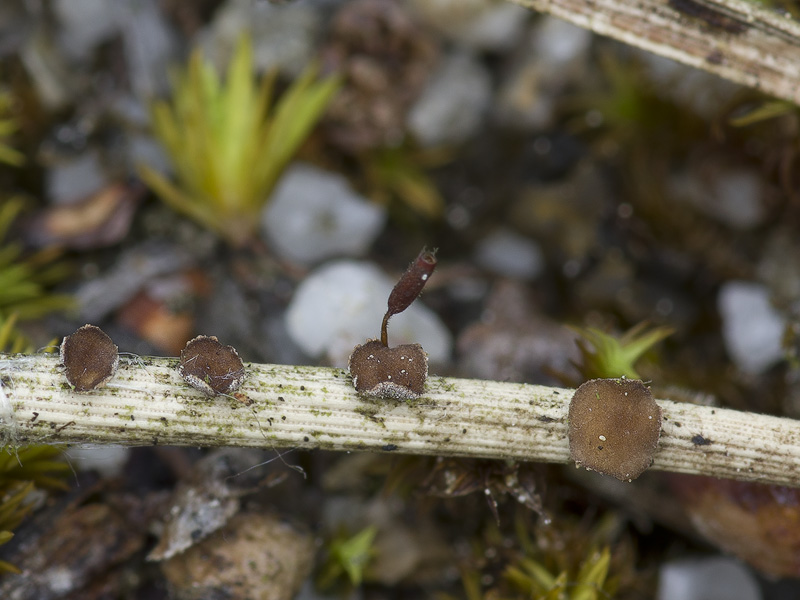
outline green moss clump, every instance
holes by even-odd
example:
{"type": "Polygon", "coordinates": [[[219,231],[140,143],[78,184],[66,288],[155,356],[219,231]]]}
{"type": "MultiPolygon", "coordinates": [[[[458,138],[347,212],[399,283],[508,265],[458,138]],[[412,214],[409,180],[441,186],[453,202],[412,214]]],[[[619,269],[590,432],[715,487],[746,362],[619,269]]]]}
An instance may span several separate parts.
{"type": "Polygon", "coordinates": [[[360,586],[364,578],[364,573],[375,554],[373,544],[378,530],[373,526],[368,526],[353,536],[348,535],[346,531],[342,530],[330,540],[326,544],[327,557],[320,570],[317,580],[318,586],[323,590],[342,586],[348,584],[353,587],[360,586]]]}
{"type": "Polygon", "coordinates": [[[18,124],[11,114],[10,116],[13,100],[12,96],[7,92],[0,92],[0,163],[4,163],[16,166],[21,166],[24,162],[24,155],[17,150],[9,143],[8,138],[18,130],[18,124]]]}
{"type": "Polygon", "coordinates": [[[272,107],[272,97],[276,77],[274,73],[258,81],[254,75],[252,44],[248,37],[241,37],[229,66],[226,79],[222,82],[219,73],[196,50],[192,55],[187,69],[175,76],[172,102],[156,101],[151,108],[154,132],[167,151],[175,169],[176,185],[148,166],[139,166],[140,175],[165,203],[218,234],[233,246],[241,246],[253,239],[259,220],[259,214],[281,174],[318,121],[340,85],[339,77],[318,78],[316,66],[309,66],[272,107]]]}
{"type": "Polygon", "coordinates": [[[617,378],[642,379],[634,366],[643,355],[655,345],[673,333],[673,329],[666,327],[656,327],[648,330],[647,323],[639,323],[618,338],[593,328],[572,328],[581,337],[576,341],[581,355],[580,360],[573,363],[585,380],[594,379],[617,378]]]}
{"type": "MultiPolygon", "coordinates": [[[[67,489],[62,476],[70,469],[64,461],[58,459],[61,455],[61,451],[54,447],[42,446],[32,446],[13,451],[9,448],[5,448],[5,452],[0,452],[0,546],[12,539],[13,531],[33,507],[28,498],[35,489],[67,489]]],[[[5,561],[0,560],[0,574],[7,572],[20,572],[15,566],[5,561]]]]}

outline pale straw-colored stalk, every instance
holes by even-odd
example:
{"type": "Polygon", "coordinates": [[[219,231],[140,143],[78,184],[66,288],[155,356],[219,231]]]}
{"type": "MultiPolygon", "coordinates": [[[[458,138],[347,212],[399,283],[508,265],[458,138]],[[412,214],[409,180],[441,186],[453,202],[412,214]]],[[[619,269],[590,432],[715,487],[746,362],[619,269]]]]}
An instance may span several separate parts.
{"type": "MultiPolygon", "coordinates": [[[[341,369],[247,363],[247,378],[235,397],[207,397],[187,385],[176,371],[176,358],[122,358],[118,373],[107,386],[81,394],[70,389],[56,355],[0,355],[0,438],[5,445],[44,444],[174,445],[320,449],[504,459],[561,463],[568,463],[567,412],[572,390],[524,384],[430,376],[424,397],[412,402],[370,400],[357,395],[348,374],[341,369]]],[[[659,399],[663,412],[662,436],[652,469],[796,486],[800,486],[800,421],[659,399]]]]}
{"type": "Polygon", "coordinates": [[[599,34],[715,74],[732,81],[800,105],[800,23],[759,3],[742,0],[511,0],[516,3],[543,13],[548,13],[599,34]]]}

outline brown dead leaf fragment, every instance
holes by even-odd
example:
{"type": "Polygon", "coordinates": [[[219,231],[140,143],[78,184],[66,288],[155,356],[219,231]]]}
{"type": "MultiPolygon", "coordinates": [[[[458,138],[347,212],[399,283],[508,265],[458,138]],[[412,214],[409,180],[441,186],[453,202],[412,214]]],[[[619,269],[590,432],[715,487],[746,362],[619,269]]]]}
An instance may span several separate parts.
{"type": "Polygon", "coordinates": [[[734,555],[766,574],[777,577],[800,577],[800,489],[681,474],[667,474],[667,480],[681,501],[694,527],[702,536],[721,549],[734,555]]]}
{"type": "Polygon", "coordinates": [[[117,311],[116,317],[118,322],[161,351],[171,355],[178,354],[191,338],[195,330],[195,316],[193,308],[197,300],[210,294],[212,286],[207,274],[196,268],[151,279],[117,311]]]}
{"type": "Polygon", "coordinates": [[[136,209],[144,195],[144,189],[141,185],[116,182],[108,185],[84,199],[76,203],[49,208],[35,217],[25,224],[25,235],[28,242],[34,246],[43,247],[53,245],[72,249],[83,250],[105,247],[118,243],[127,235],[136,209]]]}
{"type": "Polygon", "coordinates": [[[146,291],[142,291],[137,294],[120,309],[116,315],[118,323],[134,333],[160,351],[170,355],[174,355],[180,352],[195,330],[195,318],[191,312],[183,310],[176,311],[171,309],[166,302],[152,297],[146,291]]]}

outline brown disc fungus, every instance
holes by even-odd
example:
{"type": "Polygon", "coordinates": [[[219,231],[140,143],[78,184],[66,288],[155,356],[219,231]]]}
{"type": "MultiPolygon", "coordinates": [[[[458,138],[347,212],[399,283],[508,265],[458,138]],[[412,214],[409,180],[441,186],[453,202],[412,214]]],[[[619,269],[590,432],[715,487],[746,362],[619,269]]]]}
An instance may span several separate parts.
{"type": "Polygon", "coordinates": [[[661,427],[661,411],[648,388],[639,380],[622,379],[595,379],[585,382],[576,391],[569,406],[569,428],[568,433],[571,458],[580,466],[627,481],[635,479],[651,465],[658,443],[661,427]]]}
{"type": "Polygon", "coordinates": [[[353,384],[357,391],[371,396],[401,399],[414,399],[422,395],[428,371],[428,355],[419,344],[408,344],[393,348],[389,348],[387,328],[389,319],[394,315],[402,312],[418,297],[436,266],[437,262],[434,251],[423,249],[402,276],[391,292],[387,304],[387,310],[381,324],[381,340],[368,340],[365,344],[356,346],[349,359],[349,370],[353,378],[353,384]]]}
{"type": "Polygon", "coordinates": [[[189,341],[182,351],[178,368],[179,373],[188,384],[209,396],[232,393],[241,385],[245,376],[245,371],[243,363],[236,350],[230,345],[226,346],[222,345],[215,336],[205,336],[201,335],[189,341]]]}
{"type": "Polygon", "coordinates": [[[119,362],[118,348],[107,334],[94,325],[86,324],[70,335],[64,338],[60,347],[60,358],[63,365],[66,378],[72,388],[77,391],[87,391],[101,386],[108,382],[116,373],[119,362]]]}
{"type": "Polygon", "coordinates": [[[356,390],[375,396],[388,397],[400,399],[414,399],[423,393],[428,370],[427,354],[419,344],[402,345],[395,348],[388,348],[378,340],[372,340],[356,347],[350,357],[349,367],[356,390]]]}

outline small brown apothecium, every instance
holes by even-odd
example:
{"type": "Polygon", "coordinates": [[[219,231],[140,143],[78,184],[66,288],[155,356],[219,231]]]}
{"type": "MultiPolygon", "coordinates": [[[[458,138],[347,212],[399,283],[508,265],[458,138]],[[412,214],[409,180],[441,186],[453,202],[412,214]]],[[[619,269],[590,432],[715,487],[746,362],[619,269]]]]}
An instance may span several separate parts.
{"type": "Polygon", "coordinates": [[[395,348],[388,348],[376,339],[356,347],[350,356],[349,367],[356,390],[370,395],[400,399],[413,399],[422,395],[428,370],[427,355],[419,344],[402,345],[395,348]]]}
{"type": "Polygon", "coordinates": [[[60,358],[65,370],[66,379],[75,391],[88,391],[101,386],[108,382],[116,372],[119,364],[118,348],[107,334],[94,325],[86,324],[70,335],[64,338],[60,347],[60,358]]]}
{"type": "Polygon", "coordinates": [[[651,465],[658,443],[661,427],[661,410],[653,398],[649,389],[640,380],[616,379],[594,379],[583,383],[576,391],[569,406],[569,428],[568,432],[571,458],[580,466],[612,476],[624,481],[632,481],[651,465]]]}
{"type": "Polygon", "coordinates": [[[245,373],[243,363],[235,349],[231,346],[223,346],[215,336],[205,336],[201,335],[189,341],[182,351],[178,371],[188,384],[209,396],[232,393],[240,386],[244,379],[245,373]]]}
{"type": "Polygon", "coordinates": [[[428,371],[428,356],[419,344],[406,344],[391,349],[388,345],[387,325],[391,316],[401,313],[418,297],[437,264],[435,253],[424,248],[402,276],[391,292],[387,304],[387,310],[381,324],[381,340],[368,340],[365,344],[356,346],[349,359],[349,370],[353,378],[353,384],[357,391],[371,396],[406,400],[417,398],[423,394],[428,371]]]}

